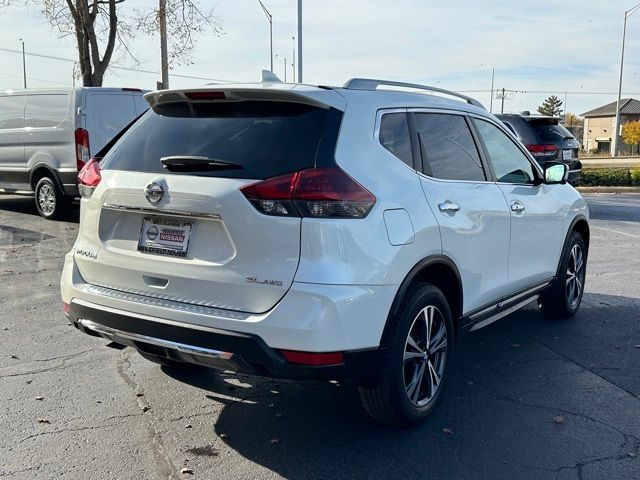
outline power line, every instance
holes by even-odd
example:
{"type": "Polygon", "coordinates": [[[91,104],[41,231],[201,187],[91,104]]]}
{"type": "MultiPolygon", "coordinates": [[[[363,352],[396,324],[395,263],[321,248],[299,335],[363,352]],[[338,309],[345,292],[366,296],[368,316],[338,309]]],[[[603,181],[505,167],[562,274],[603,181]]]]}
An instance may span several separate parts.
{"type": "MultiPolygon", "coordinates": [[[[75,63],[78,61],[72,59],[32,52],[25,52],[25,55],[35,57],[68,62],[75,63]]],[[[171,76],[181,78],[199,80],[204,80],[218,82],[225,82],[230,83],[235,81],[229,80],[212,78],[178,74],[171,74],[171,76]]],[[[110,65],[109,68],[133,72],[157,75],[160,75],[160,72],[133,68],[114,65],[110,65]]],[[[0,47],[0,51],[18,54],[22,54],[23,53],[19,50],[2,47],[0,47]]]]}
{"type": "MultiPolygon", "coordinates": [[[[524,94],[557,94],[578,95],[617,95],[617,92],[598,92],[576,91],[569,91],[561,90],[553,91],[531,90],[521,89],[523,90],[504,90],[511,91],[524,94]]],[[[463,93],[491,93],[491,90],[486,89],[482,90],[457,90],[458,92],[463,93]]],[[[640,92],[623,92],[624,95],[640,95],[640,92]]]]}
{"type": "MultiPolygon", "coordinates": [[[[47,79],[43,79],[35,77],[28,76],[27,79],[41,82],[55,84],[67,86],[69,85],[68,83],[60,82],[47,79]]],[[[10,74],[8,73],[0,72],[0,75],[18,78],[23,78],[23,75],[10,74]]]]}

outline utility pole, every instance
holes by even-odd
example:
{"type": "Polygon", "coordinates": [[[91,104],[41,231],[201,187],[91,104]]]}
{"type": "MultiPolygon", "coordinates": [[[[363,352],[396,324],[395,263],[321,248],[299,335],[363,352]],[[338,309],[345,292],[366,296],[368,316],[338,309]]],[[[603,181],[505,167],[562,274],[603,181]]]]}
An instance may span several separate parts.
{"type": "Polygon", "coordinates": [[[292,73],[293,83],[297,82],[296,81],[295,59],[295,36],[293,36],[292,39],[293,46],[292,53],[292,73]]]}
{"type": "Polygon", "coordinates": [[[566,109],[567,101],[567,91],[565,91],[564,94],[563,113],[563,121],[566,121],[567,107],[566,109]]]}
{"type": "Polygon", "coordinates": [[[264,5],[261,0],[258,0],[260,5],[264,12],[269,22],[270,36],[270,69],[273,74],[273,25],[272,18],[273,18],[271,14],[264,5]]]}
{"type": "Polygon", "coordinates": [[[297,4],[298,22],[298,80],[299,84],[303,82],[303,78],[302,69],[303,64],[302,41],[302,0],[298,0],[297,4]]]}
{"type": "Polygon", "coordinates": [[[19,39],[22,45],[22,55],[23,71],[23,75],[24,89],[27,89],[27,83],[26,68],[26,64],[25,49],[24,42],[21,37],[20,39],[19,39]]]}
{"type": "Polygon", "coordinates": [[[166,19],[166,0],[159,0],[159,9],[158,14],[159,18],[160,34],[161,59],[162,89],[169,89],[169,77],[168,54],[167,42],[166,19]]]}
{"type": "Polygon", "coordinates": [[[627,19],[640,8],[640,4],[638,4],[624,13],[623,35],[622,40],[621,56],[619,76],[619,84],[617,101],[616,106],[616,114],[614,128],[611,145],[611,156],[615,157],[617,152],[620,126],[620,108],[623,73],[623,67],[625,46],[626,32],[627,19]]]}
{"type": "Polygon", "coordinates": [[[492,68],[492,75],[491,86],[490,105],[490,113],[492,113],[493,100],[494,92],[494,82],[495,72],[495,68],[496,67],[492,68]]]}
{"type": "Polygon", "coordinates": [[[505,92],[505,88],[502,88],[501,103],[501,114],[505,113],[504,112],[504,108],[505,92]]]}

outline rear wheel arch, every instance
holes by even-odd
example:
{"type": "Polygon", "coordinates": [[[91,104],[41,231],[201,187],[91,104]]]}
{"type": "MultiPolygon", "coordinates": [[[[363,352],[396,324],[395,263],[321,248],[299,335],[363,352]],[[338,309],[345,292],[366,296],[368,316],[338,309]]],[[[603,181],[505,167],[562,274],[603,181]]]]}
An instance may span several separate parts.
{"type": "Polygon", "coordinates": [[[383,334],[383,338],[393,318],[400,310],[405,299],[412,294],[415,289],[424,284],[430,284],[440,289],[447,299],[452,315],[455,334],[458,334],[463,305],[463,291],[461,277],[458,269],[454,262],[448,257],[443,255],[434,255],[425,258],[416,264],[407,275],[401,284],[396,294],[389,313],[383,334]]]}
{"type": "Polygon", "coordinates": [[[572,231],[577,231],[582,237],[588,252],[590,236],[590,230],[589,225],[585,217],[579,216],[574,219],[571,226],[567,234],[567,239],[568,239],[572,231]]]}
{"type": "Polygon", "coordinates": [[[59,190],[64,191],[62,184],[58,176],[54,170],[48,165],[43,163],[35,165],[31,170],[29,176],[29,182],[32,189],[34,191],[37,184],[42,178],[47,177],[51,178],[56,185],[59,190]]]}

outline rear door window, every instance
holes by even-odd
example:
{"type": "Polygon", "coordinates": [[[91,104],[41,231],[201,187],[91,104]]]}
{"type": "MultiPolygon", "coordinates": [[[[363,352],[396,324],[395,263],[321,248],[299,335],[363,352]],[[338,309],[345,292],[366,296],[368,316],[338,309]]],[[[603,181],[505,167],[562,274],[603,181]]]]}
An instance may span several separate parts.
{"type": "Polygon", "coordinates": [[[573,140],[574,138],[572,134],[563,126],[558,123],[557,120],[549,119],[538,119],[534,120],[530,120],[529,123],[537,133],[542,141],[555,142],[565,140],[573,140]]]}
{"type": "Polygon", "coordinates": [[[422,113],[416,113],[414,117],[422,156],[424,173],[435,178],[451,180],[485,181],[486,179],[479,153],[465,118],[461,115],[422,113]]]}
{"type": "Polygon", "coordinates": [[[383,114],[380,121],[379,136],[379,140],[382,146],[406,164],[413,168],[413,163],[410,138],[408,123],[407,118],[407,114],[403,112],[389,113],[383,114]]]}
{"type": "Polygon", "coordinates": [[[27,97],[25,113],[27,127],[42,128],[58,126],[67,119],[69,111],[69,95],[65,94],[44,94],[42,95],[30,95],[27,97]]]}
{"type": "Polygon", "coordinates": [[[157,106],[143,115],[112,148],[103,160],[103,168],[108,169],[160,173],[167,173],[160,160],[168,156],[198,156],[241,165],[243,169],[206,171],[190,174],[202,176],[262,179],[314,166],[328,110],[307,105],[293,103],[244,101],[245,102],[201,103],[177,102],[157,106]]]}
{"type": "Polygon", "coordinates": [[[130,92],[116,93],[97,92],[93,91],[87,95],[85,111],[86,116],[85,127],[89,133],[89,143],[92,154],[98,152],[110,140],[136,117],[136,111],[133,96],[130,92]]]}

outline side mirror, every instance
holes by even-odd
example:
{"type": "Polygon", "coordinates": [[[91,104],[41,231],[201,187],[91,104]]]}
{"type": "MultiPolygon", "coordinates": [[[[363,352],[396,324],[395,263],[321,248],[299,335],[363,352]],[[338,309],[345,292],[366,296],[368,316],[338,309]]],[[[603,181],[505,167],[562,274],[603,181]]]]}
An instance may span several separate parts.
{"type": "Polygon", "coordinates": [[[544,183],[549,184],[563,184],[567,181],[569,172],[569,168],[566,164],[557,162],[548,162],[543,166],[544,170],[544,183]]]}

